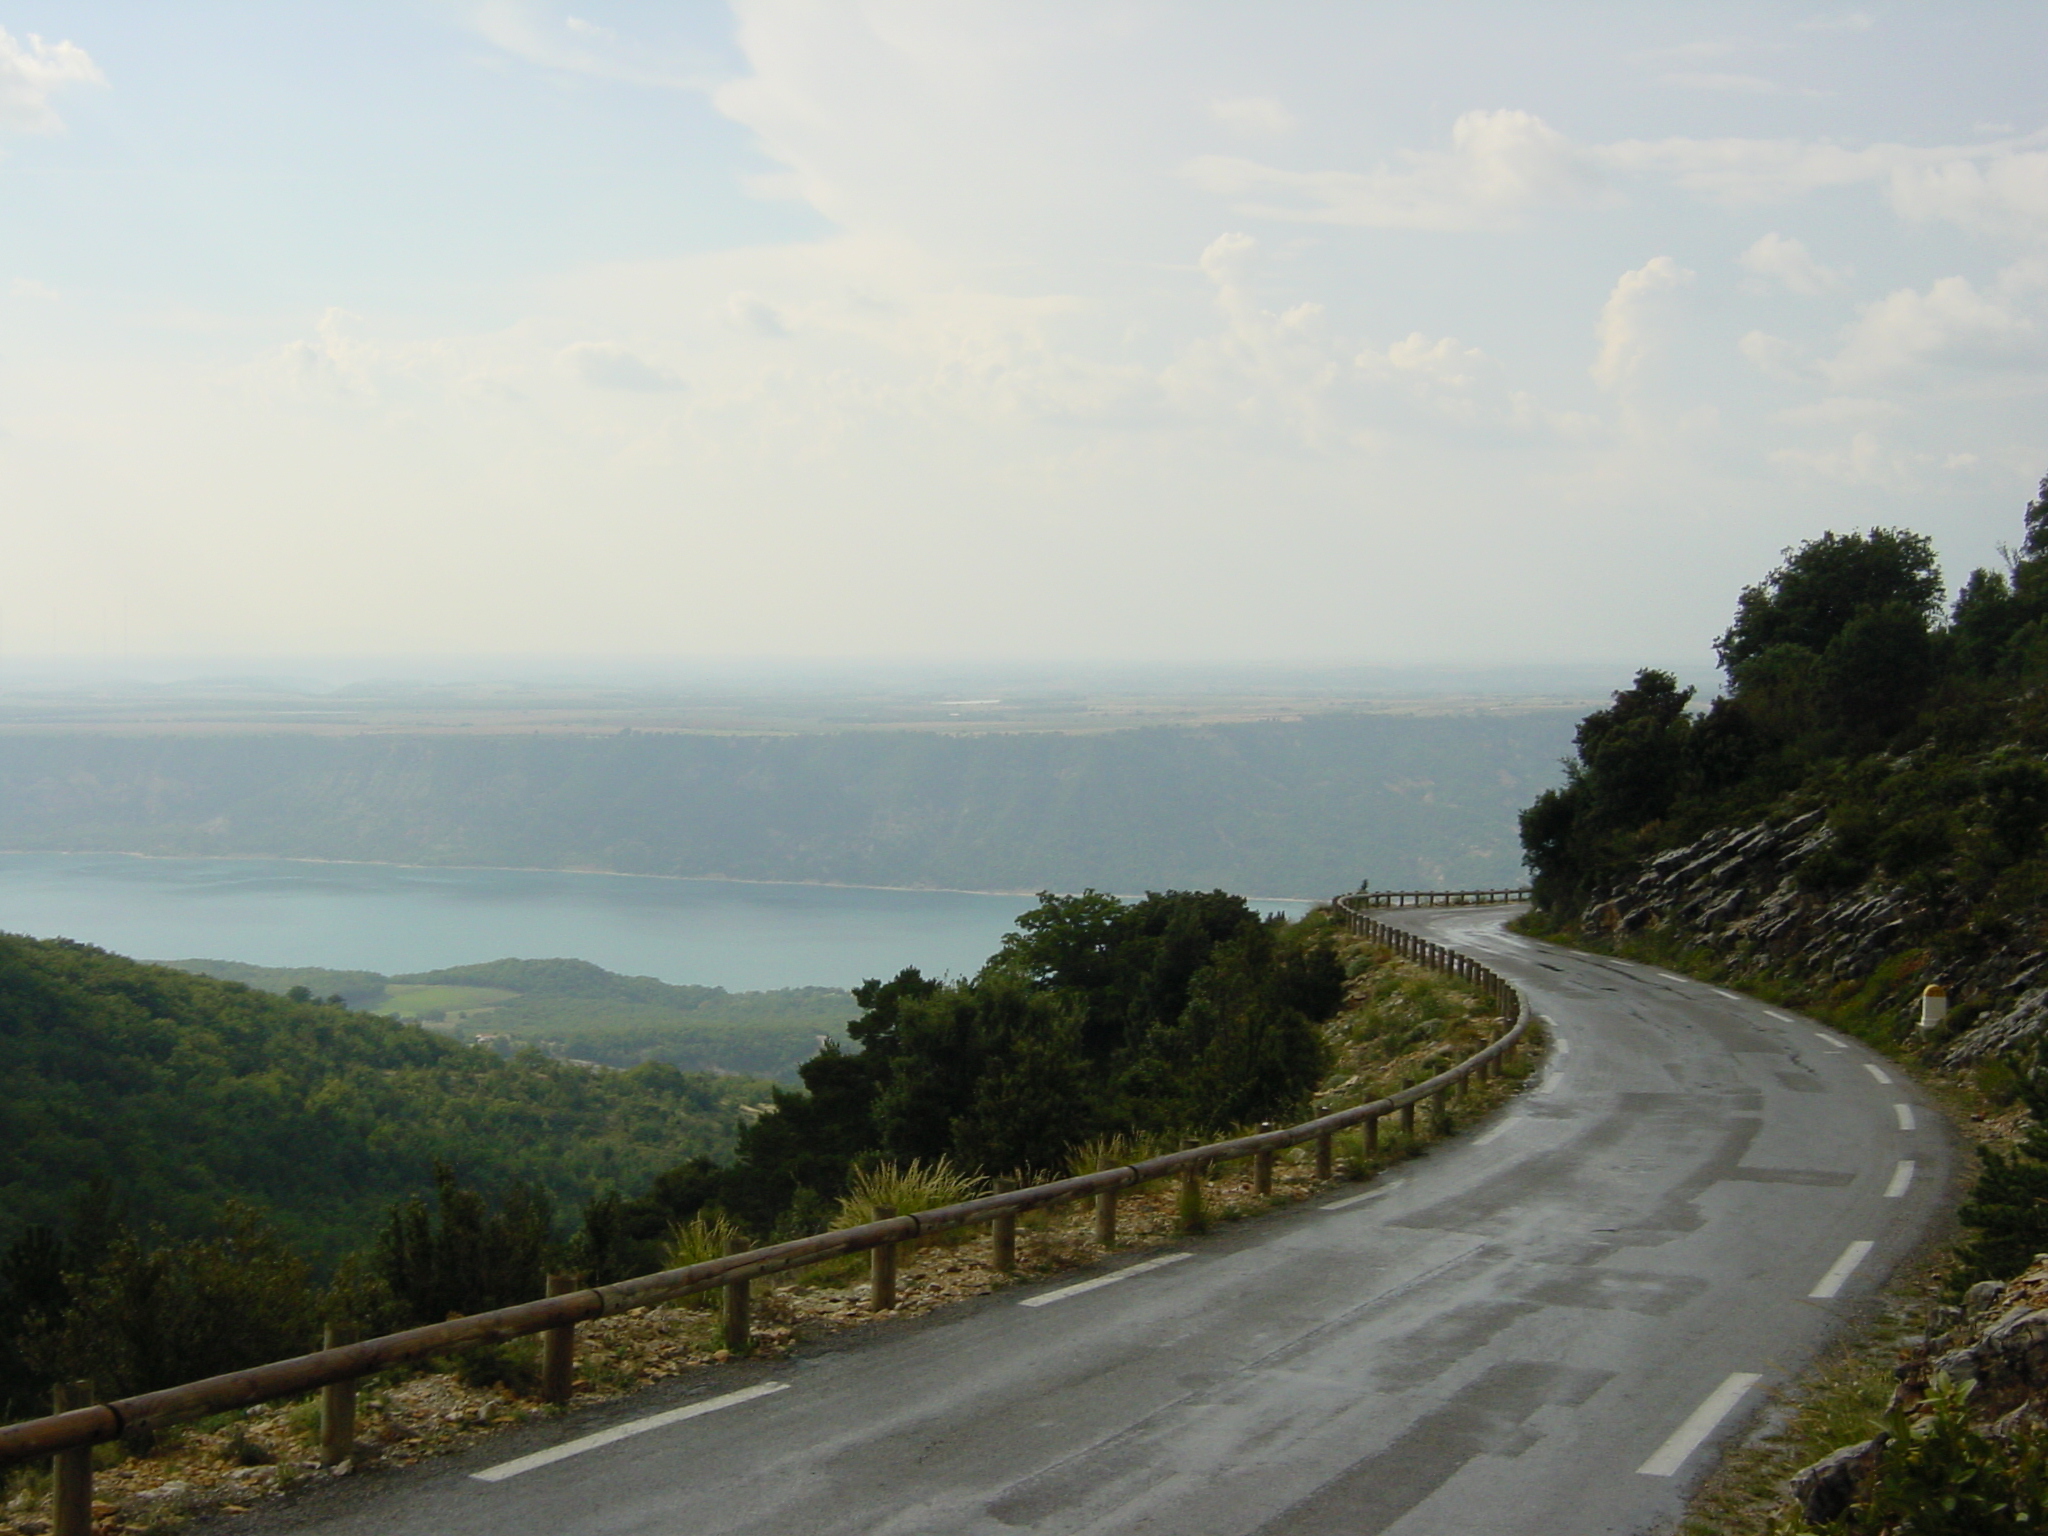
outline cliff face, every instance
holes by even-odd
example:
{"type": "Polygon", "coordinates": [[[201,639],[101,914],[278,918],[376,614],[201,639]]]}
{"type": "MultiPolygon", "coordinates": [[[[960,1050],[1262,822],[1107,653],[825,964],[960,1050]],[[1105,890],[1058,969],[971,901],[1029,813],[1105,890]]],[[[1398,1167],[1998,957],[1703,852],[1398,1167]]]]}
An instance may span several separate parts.
{"type": "Polygon", "coordinates": [[[1931,982],[1947,986],[1952,1008],[1937,1060],[1958,1067],[2031,1044],[2048,1033],[2048,957],[2042,912],[2011,913],[1995,924],[1957,919],[1964,903],[1932,884],[1925,892],[1874,880],[1843,891],[1812,890],[1800,875],[1835,839],[1822,809],[1794,816],[1717,829],[1689,844],[1660,853],[1620,882],[1596,894],[1582,920],[1588,933],[1617,938],[1649,934],[1713,955],[1733,979],[1766,978],[1815,998],[1839,1002],[1858,997],[1866,1009],[1890,1019],[1902,1037],[1917,1026],[1920,990],[1931,982]]]}

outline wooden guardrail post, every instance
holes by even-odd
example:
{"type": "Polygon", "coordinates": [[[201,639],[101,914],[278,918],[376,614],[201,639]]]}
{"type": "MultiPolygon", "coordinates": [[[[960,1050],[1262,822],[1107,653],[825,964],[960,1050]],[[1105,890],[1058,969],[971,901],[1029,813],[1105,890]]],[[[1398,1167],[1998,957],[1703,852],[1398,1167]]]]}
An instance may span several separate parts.
{"type": "Polygon", "coordinates": [[[1323,1131],[1317,1135],[1315,1142],[1315,1175],[1318,1180],[1327,1180],[1333,1176],[1333,1132],[1323,1131]]]}
{"type": "MultiPolygon", "coordinates": [[[[990,1267],[998,1273],[1012,1273],[1015,1267],[1017,1217],[1014,1210],[1006,1209],[997,1212],[991,1222],[991,1250],[990,1267]]],[[[1014,1181],[1007,1178],[997,1178],[994,1188],[996,1193],[1010,1193],[1014,1187],[1014,1181]]]]}
{"type": "MultiPolygon", "coordinates": [[[[59,1452],[53,1459],[52,1506],[52,1536],[92,1536],[92,1450],[90,1446],[59,1452]]],[[[54,1408],[59,1413],[92,1406],[95,1396],[92,1382],[87,1379],[57,1384],[53,1396],[54,1408]]]]}
{"type": "MultiPolygon", "coordinates": [[[[898,1245],[894,1242],[880,1243],[870,1251],[871,1263],[870,1310],[878,1312],[892,1310],[896,1303],[898,1245]]],[[[898,1212],[893,1206],[876,1206],[875,1220],[889,1220],[897,1216],[898,1212]]]]}
{"type": "Polygon", "coordinates": [[[1379,1144],[1379,1115],[1367,1116],[1362,1125],[1362,1143],[1364,1152],[1369,1156],[1377,1152],[1379,1144]]]}
{"type": "MultiPolygon", "coordinates": [[[[1272,1194],[1274,1151],[1270,1148],[1262,1148],[1254,1155],[1253,1172],[1253,1194],[1259,1197],[1268,1197],[1272,1194]]],[[[1269,1132],[1274,1128],[1271,1122],[1261,1122],[1258,1128],[1261,1134],[1269,1132]]]]}
{"type": "Polygon", "coordinates": [[[1097,1245],[1106,1249],[1117,1245],[1117,1190],[1104,1190],[1097,1193],[1094,1200],[1094,1234],[1097,1245]]]}
{"type": "MultiPolygon", "coordinates": [[[[575,1338],[573,1324],[545,1329],[542,1335],[541,1399],[545,1404],[567,1404],[573,1393],[575,1338]]],[[[556,1297],[568,1294],[579,1288],[576,1274],[557,1272],[546,1276],[546,1296],[556,1297]]]]}
{"type": "MultiPolygon", "coordinates": [[[[320,1459],[323,1465],[333,1466],[353,1458],[357,1409],[357,1380],[352,1378],[323,1386],[320,1398],[320,1459]]],[[[352,1341],[352,1331],[329,1325],[323,1331],[322,1350],[330,1350],[352,1341]]]]}
{"type": "MultiPolygon", "coordinates": [[[[750,1347],[751,1311],[751,1282],[745,1279],[726,1282],[724,1287],[722,1325],[723,1347],[736,1354],[746,1353],[750,1347]]],[[[725,1247],[729,1256],[749,1251],[751,1244],[747,1238],[735,1236],[727,1239],[725,1247]]]]}
{"type": "Polygon", "coordinates": [[[1415,1138],[1415,1103],[1411,1100],[1400,1108],[1400,1127],[1403,1140],[1411,1143],[1415,1138]]]}

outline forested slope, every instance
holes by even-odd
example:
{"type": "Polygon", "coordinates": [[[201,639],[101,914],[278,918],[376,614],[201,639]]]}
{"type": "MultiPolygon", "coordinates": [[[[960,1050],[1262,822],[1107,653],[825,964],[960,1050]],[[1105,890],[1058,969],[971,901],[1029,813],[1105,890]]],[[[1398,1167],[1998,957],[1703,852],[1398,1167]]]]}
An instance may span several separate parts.
{"type": "Polygon", "coordinates": [[[434,1036],[418,1026],[322,1003],[293,1001],[224,981],[130,960],[76,943],[0,935],[0,1211],[8,1227],[61,1221],[93,1180],[105,1180],[132,1216],[184,1233],[211,1229],[228,1200],[243,1200],[272,1219],[287,1239],[309,1253],[331,1255],[367,1242],[397,1200],[429,1184],[437,1158],[485,1188],[531,1179],[571,1210],[607,1187],[637,1185],[688,1152],[722,1156],[730,1148],[740,1103],[766,1096],[760,1080],[689,1075],[659,1064],[605,1073],[530,1056],[513,1060],[434,1036]]]}
{"type": "Polygon", "coordinates": [[[1514,810],[1551,781],[1570,729],[1565,710],[1459,715],[1326,715],[1295,721],[1072,734],[960,736],[881,732],[765,737],[625,733],[603,737],[13,734],[0,739],[0,847],[24,850],[115,850],[167,855],[258,855],[987,890],[1225,888],[1263,895],[1319,897],[1367,878],[1380,885],[1496,884],[1515,875],[1514,810]]]}
{"type": "Polygon", "coordinates": [[[1811,540],[1739,599],[1734,621],[1717,643],[1729,687],[1702,712],[1668,675],[1650,670],[1580,724],[1566,785],[1541,795],[1521,820],[1540,905],[1551,920],[1705,948],[1736,976],[1767,978],[1899,1042],[1914,1025],[1923,984],[1946,983],[1956,1003],[1942,1036],[1919,1043],[1953,1064],[2033,1045],[2048,1021],[2038,989],[2048,934],[2048,492],[2026,512],[2024,543],[2010,572],[1973,572],[1944,614],[1944,583],[1926,539],[1891,528],[1811,540]]]}

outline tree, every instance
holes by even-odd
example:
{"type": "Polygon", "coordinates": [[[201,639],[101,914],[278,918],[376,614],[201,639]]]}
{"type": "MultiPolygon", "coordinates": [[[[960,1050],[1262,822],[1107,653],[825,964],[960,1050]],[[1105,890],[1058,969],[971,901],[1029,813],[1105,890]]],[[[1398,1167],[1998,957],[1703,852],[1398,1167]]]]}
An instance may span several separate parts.
{"type": "Polygon", "coordinates": [[[1877,528],[1865,534],[1827,534],[1786,551],[1783,564],[1740,594],[1735,620],[1715,644],[1719,659],[1733,682],[1743,664],[1778,645],[1794,644],[1820,655],[1860,613],[1898,603],[1927,630],[1938,614],[1944,588],[1930,540],[1908,530],[1877,528]]]}

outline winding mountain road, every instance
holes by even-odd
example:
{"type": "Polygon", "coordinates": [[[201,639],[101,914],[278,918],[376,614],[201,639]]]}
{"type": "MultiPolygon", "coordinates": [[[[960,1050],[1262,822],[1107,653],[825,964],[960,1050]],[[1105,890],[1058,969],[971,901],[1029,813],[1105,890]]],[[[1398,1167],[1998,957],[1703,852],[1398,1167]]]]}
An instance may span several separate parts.
{"type": "Polygon", "coordinates": [[[1585,1536],[1666,1530],[1706,1465],[1939,1219],[1956,1166],[1951,1136],[1936,1109],[1875,1054],[1806,1020],[1657,969],[1548,947],[1504,932],[1505,909],[1459,908],[1383,914],[1482,959],[1522,987],[1557,1039],[1540,1081],[1488,1124],[1383,1179],[1161,1254],[1117,1258],[1082,1279],[1129,1271],[1118,1284],[1048,1281],[813,1347],[788,1361],[736,1366],[593,1412],[519,1429],[460,1457],[393,1476],[349,1479],[235,1528],[448,1536],[608,1536],[612,1533],[1158,1533],[1162,1536],[1512,1536],[1585,1536]]]}

